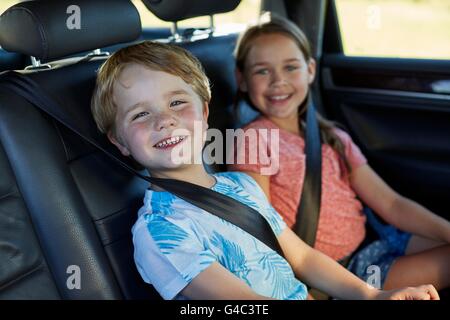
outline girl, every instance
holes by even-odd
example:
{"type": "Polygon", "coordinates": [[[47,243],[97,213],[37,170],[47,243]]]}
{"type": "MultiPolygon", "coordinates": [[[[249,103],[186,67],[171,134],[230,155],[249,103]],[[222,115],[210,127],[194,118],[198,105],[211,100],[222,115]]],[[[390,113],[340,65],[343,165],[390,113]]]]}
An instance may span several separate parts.
{"type": "MultiPolygon", "coordinates": [[[[411,200],[401,196],[389,187],[370,167],[360,150],[352,141],[350,136],[330,122],[317,115],[322,142],[322,199],[315,248],[336,260],[340,260],[355,254],[348,268],[364,280],[368,277],[368,266],[377,265],[381,273],[380,284],[385,288],[395,288],[423,283],[431,283],[439,289],[450,287],[450,223],[411,200]],[[406,232],[401,232],[391,226],[385,227],[375,221],[371,212],[367,214],[369,223],[373,224],[381,239],[354,253],[365,237],[365,226],[366,216],[363,212],[363,207],[357,196],[388,223],[406,232]]],[[[272,175],[261,175],[262,164],[233,164],[230,168],[248,173],[259,183],[272,205],[283,217],[289,228],[294,225],[299,204],[305,169],[304,138],[306,98],[315,76],[315,62],[311,55],[310,45],[302,31],[294,24],[284,19],[272,17],[271,21],[261,23],[248,29],[240,38],[236,56],[236,74],[238,85],[238,97],[242,98],[261,113],[260,117],[244,127],[244,131],[251,129],[279,129],[279,171],[272,175]]],[[[244,146],[237,147],[238,158],[257,151],[255,146],[244,146]]]]}

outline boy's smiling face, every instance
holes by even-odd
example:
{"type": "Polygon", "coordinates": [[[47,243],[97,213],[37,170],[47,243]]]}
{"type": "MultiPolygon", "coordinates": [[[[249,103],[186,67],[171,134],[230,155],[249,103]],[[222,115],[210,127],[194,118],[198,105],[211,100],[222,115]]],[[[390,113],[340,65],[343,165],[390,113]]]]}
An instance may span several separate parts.
{"type": "Polygon", "coordinates": [[[175,148],[182,151],[176,153],[182,155],[187,146],[193,150],[190,161],[194,162],[194,158],[198,156],[193,148],[195,123],[202,124],[201,137],[194,137],[202,145],[204,133],[207,127],[208,107],[207,103],[202,101],[193,88],[179,77],[165,72],[152,70],[141,65],[132,63],[126,66],[114,85],[113,98],[117,108],[115,123],[116,136],[109,131],[108,136],[112,143],[116,145],[124,156],[132,155],[134,159],[147,168],[153,174],[159,171],[179,169],[183,165],[174,160],[175,148]]]}

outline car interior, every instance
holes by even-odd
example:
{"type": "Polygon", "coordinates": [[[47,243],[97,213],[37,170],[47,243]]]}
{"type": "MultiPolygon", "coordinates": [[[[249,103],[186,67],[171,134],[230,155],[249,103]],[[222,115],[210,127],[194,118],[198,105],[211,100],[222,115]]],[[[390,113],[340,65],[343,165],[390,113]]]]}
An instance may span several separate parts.
{"type": "MultiPolygon", "coordinates": [[[[0,299],[162,299],[153,287],[143,282],[134,264],[131,233],[147,182],[130,173],[29,102],[0,84],[0,299]],[[83,290],[73,290],[67,285],[68,269],[72,265],[80,266],[83,290]]],[[[317,109],[326,116],[343,124],[380,175],[396,189],[427,206],[449,220],[446,204],[450,189],[450,93],[432,91],[433,82],[450,80],[450,61],[423,61],[348,57],[343,54],[333,1],[287,1],[262,1],[262,9],[287,16],[302,27],[312,42],[320,71],[313,87],[313,96],[317,109]]],[[[142,28],[139,13],[131,1],[83,0],[37,0],[19,3],[2,13],[0,20],[0,71],[14,70],[35,81],[60,105],[64,114],[78,124],[79,129],[92,135],[107,149],[113,148],[97,130],[90,111],[90,101],[98,68],[112,52],[123,46],[144,40],[170,42],[186,48],[200,60],[211,82],[212,98],[210,105],[209,126],[224,131],[235,126],[232,107],[236,90],[233,55],[238,33],[216,35],[210,30],[195,32],[186,29],[142,28]],[[59,26],[66,23],[67,7],[74,4],[82,8],[82,28],[76,32],[59,26]]],[[[142,0],[148,10],[161,19],[174,23],[188,18],[213,15],[234,10],[241,0],[219,1],[197,0],[142,0]]],[[[211,166],[212,171],[226,171],[224,164],[211,166]]],[[[121,159],[135,167],[129,159],[121,159]]]]}

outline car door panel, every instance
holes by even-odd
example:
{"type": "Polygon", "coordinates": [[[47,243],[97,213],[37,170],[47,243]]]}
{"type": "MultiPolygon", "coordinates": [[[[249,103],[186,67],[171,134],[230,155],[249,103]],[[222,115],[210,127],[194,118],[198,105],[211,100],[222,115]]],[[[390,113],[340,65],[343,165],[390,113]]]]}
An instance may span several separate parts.
{"type": "Polygon", "coordinates": [[[335,13],[328,10],[323,58],[321,59],[320,84],[326,116],[344,125],[368,159],[370,165],[398,192],[420,203],[445,218],[450,220],[450,214],[447,209],[447,199],[450,194],[450,60],[430,60],[344,56],[340,43],[335,13]]]}

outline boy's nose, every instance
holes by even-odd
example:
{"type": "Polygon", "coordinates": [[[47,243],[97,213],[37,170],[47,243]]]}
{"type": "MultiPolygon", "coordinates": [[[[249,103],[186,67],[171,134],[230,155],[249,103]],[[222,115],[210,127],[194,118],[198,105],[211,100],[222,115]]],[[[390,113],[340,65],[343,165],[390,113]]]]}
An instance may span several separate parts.
{"type": "Polygon", "coordinates": [[[172,127],[176,125],[176,120],[173,116],[166,114],[161,114],[157,116],[157,118],[155,122],[155,129],[158,131],[172,127]]]}

